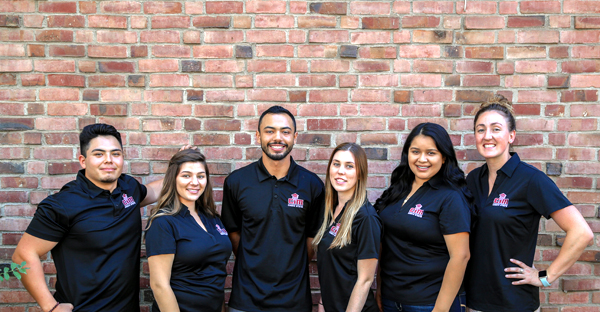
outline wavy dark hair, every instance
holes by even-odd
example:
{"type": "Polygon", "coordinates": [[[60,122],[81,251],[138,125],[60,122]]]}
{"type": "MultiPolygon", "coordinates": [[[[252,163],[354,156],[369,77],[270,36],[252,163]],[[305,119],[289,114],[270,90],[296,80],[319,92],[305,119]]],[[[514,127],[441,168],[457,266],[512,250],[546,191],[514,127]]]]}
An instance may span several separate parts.
{"type": "Polygon", "coordinates": [[[433,139],[437,148],[445,159],[445,161],[436,176],[441,175],[444,182],[462,192],[468,202],[472,202],[472,195],[466,187],[466,181],[464,172],[459,166],[452,142],[446,130],[440,125],[433,123],[421,123],[414,128],[409,134],[403,147],[400,163],[394,170],[391,176],[390,185],[377,200],[374,206],[377,211],[381,211],[386,207],[399,201],[410,193],[415,176],[411,170],[408,163],[408,152],[414,138],[419,135],[424,135],[433,139]]]}
{"type": "Polygon", "coordinates": [[[158,217],[165,215],[175,215],[179,213],[181,209],[181,203],[178,196],[176,185],[176,180],[181,168],[182,164],[189,162],[200,162],[204,167],[206,175],[207,183],[201,196],[195,202],[195,208],[197,212],[203,212],[209,216],[218,216],[215,203],[213,197],[213,193],[209,170],[207,165],[205,156],[197,150],[193,149],[186,149],[178,152],[170,159],[159,198],[157,204],[151,210],[151,215],[149,219],[147,229],[151,226],[153,220],[158,217]]]}

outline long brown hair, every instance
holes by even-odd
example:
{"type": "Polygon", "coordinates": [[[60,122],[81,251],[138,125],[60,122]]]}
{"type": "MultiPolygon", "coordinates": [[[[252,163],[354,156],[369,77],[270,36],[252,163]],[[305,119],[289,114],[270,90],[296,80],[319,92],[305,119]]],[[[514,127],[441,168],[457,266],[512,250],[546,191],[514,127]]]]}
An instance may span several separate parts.
{"type": "Polygon", "coordinates": [[[188,149],[177,152],[169,162],[168,168],[165,175],[163,184],[157,205],[152,208],[151,214],[147,228],[151,226],[153,220],[157,217],[167,215],[175,215],[181,211],[181,203],[178,196],[176,184],[176,180],[182,164],[189,162],[199,162],[204,166],[207,181],[206,186],[202,194],[195,202],[195,208],[198,212],[202,211],[209,216],[218,216],[213,196],[212,187],[210,176],[209,169],[206,163],[206,159],[204,155],[195,149],[188,149]]]}
{"type": "Polygon", "coordinates": [[[358,144],[352,143],[342,143],[335,148],[330,157],[327,169],[325,185],[325,204],[324,219],[319,231],[313,241],[313,247],[316,249],[319,243],[324,236],[329,227],[329,224],[333,218],[334,210],[338,203],[338,196],[337,192],[333,187],[330,180],[330,168],[335,154],[339,151],[349,151],[353,154],[357,175],[357,181],[353,195],[347,203],[340,221],[340,227],[336,236],[328,249],[336,248],[341,248],[351,243],[352,232],[351,234],[353,220],[360,209],[367,200],[367,188],[368,166],[366,153],[358,144]]]}

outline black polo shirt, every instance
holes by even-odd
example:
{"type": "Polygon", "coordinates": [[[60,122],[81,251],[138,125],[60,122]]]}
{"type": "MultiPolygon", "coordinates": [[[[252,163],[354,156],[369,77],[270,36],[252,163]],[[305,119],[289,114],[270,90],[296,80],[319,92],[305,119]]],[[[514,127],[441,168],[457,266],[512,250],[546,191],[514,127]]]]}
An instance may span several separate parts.
{"type": "Polygon", "coordinates": [[[55,299],[62,303],[73,303],[75,311],[120,311],[124,312],[139,311],[139,278],[140,266],[141,224],[140,204],[146,195],[146,188],[131,177],[123,174],[118,179],[117,186],[112,193],[96,186],[85,177],[84,170],[80,170],[75,180],[68,183],[57,193],[48,197],[41,202],[26,232],[31,235],[49,241],[58,242],[51,252],[56,267],[57,277],[55,299]]]}
{"type": "Polygon", "coordinates": [[[503,268],[516,266],[509,259],[517,259],[532,267],[535,252],[540,216],[544,216],[548,219],[551,213],[571,205],[552,180],[536,168],[521,161],[517,153],[512,156],[497,173],[497,177],[489,197],[488,168],[486,164],[472,171],[467,178],[468,186],[475,198],[475,213],[471,238],[471,255],[465,279],[468,307],[485,311],[498,311],[531,312],[539,307],[539,288],[532,285],[512,285],[513,279],[506,278],[503,268]]]}
{"type": "MultiPolygon", "coordinates": [[[[177,215],[166,215],[155,218],[146,233],[145,239],[146,249],[148,257],[164,254],[175,254],[172,266],[170,284],[175,295],[181,312],[204,311],[220,312],[223,303],[225,279],[227,275],[226,264],[231,254],[232,248],[227,232],[218,217],[207,216],[200,210],[198,214],[207,231],[198,224],[184,204],[177,215]]],[[[155,300],[151,311],[160,311],[155,300]]]]}
{"type": "MultiPolygon", "coordinates": [[[[319,243],[317,256],[319,277],[322,299],[325,311],[346,311],[351,294],[358,278],[357,264],[358,260],[369,259],[377,259],[379,255],[380,242],[382,230],[381,220],[370,203],[366,202],[357,213],[352,223],[351,236],[351,243],[341,248],[329,249],[341,226],[340,221],[344,208],[334,221],[319,243]]],[[[368,296],[364,305],[362,311],[377,312],[379,311],[373,292],[369,290],[368,296]]]]}
{"type": "Polygon", "coordinates": [[[229,232],[240,232],[240,240],[233,275],[233,286],[229,304],[233,308],[248,312],[269,311],[311,311],[312,303],[308,275],[307,237],[313,237],[318,231],[324,196],[323,183],[315,174],[298,165],[292,160],[287,176],[278,180],[267,171],[262,162],[262,158],[255,162],[231,173],[224,182],[222,208],[222,220],[229,232]]]}
{"type": "Polygon", "coordinates": [[[386,207],[379,213],[385,229],[382,241],[382,250],[380,262],[380,273],[382,292],[384,298],[409,305],[426,305],[435,304],[449,259],[450,259],[444,236],[464,232],[469,232],[471,216],[470,208],[461,191],[445,183],[438,174],[421,186],[409,199],[403,206],[404,198],[393,204],[386,207]]]}

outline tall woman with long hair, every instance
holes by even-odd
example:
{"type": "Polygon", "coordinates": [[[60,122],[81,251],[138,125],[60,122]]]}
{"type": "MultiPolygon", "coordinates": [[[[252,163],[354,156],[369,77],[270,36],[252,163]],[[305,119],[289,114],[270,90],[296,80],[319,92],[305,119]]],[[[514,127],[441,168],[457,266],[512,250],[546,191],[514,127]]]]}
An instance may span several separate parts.
{"type": "Polygon", "coordinates": [[[384,226],[378,283],[377,299],[383,312],[400,311],[408,312],[441,311],[459,312],[465,310],[464,295],[458,295],[469,256],[470,206],[468,201],[470,197],[463,172],[458,166],[457,160],[450,137],[442,126],[431,123],[423,123],[418,125],[410,132],[403,147],[400,164],[393,171],[389,187],[376,202],[375,207],[378,211],[384,226]]]}
{"type": "Polygon", "coordinates": [[[516,123],[512,107],[504,96],[496,95],[481,105],[474,118],[475,145],[478,151],[485,159],[485,164],[469,173],[467,179],[468,187],[474,195],[475,216],[473,222],[471,244],[472,255],[465,280],[468,306],[474,310],[491,311],[532,312],[539,309],[539,287],[548,287],[553,283],[575,263],[587,245],[593,238],[593,234],[585,220],[579,212],[562,193],[548,176],[536,168],[521,161],[518,155],[510,152],[510,147],[516,137],[516,123]],[[552,218],[566,233],[566,237],[558,255],[546,269],[540,271],[533,266],[540,219],[542,215],[547,219],[552,218]]]}
{"type": "Polygon", "coordinates": [[[325,205],[324,220],[317,235],[312,242],[317,251],[317,258],[321,296],[319,311],[335,312],[344,311],[352,312],[367,311],[378,311],[374,295],[370,288],[373,282],[377,264],[378,253],[380,244],[381,222],[376,212],[367,199],[367,181],[368,171],[366,154],[360,146],[354,143],[342,143],[335,148],[329,160],[325,184],[325,205]]]}
{"type": "Polygon", "coordinates": [[[209,171],[205,158],[200,152],[194,149],[188,149],[177,152],[170,160],[159,199],[157,205],[152,209],[146,234],[146,245],[150,274],[150,284],[155,299],[152,310],[166,312],[189,311],[218,312],[224,310],[224,287],[226,275],[226,263],[232,252],[231,243],[217,213],[213,197],[209,171]]]}

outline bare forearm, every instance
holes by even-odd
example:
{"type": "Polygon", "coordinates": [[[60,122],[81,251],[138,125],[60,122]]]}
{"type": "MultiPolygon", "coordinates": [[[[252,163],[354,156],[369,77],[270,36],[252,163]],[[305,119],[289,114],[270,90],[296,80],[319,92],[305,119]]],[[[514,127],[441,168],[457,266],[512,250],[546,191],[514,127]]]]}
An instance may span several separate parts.
{"type": "Polygon", "coordinates": [[[581,255],[587,246],[591,239],[593,239],[593,234],[589,228],[586,227],[582,228],[575,228],[568,231],[564,242],[557,257],[547,269],[548,281],[552,283],[568,270],[577,260],[581,255]]]}
{"type": "Polygon", "coordinates": [[[358,312],[362,311],[372,284],[374,279],[369,279],[367,280],[358,280],[355,285],[351,294],[346,311],[349,312],[358,312]]]}
{"type": "Polygon", "coordinates": [[[462,256],[460,257],[454,257],[450,258],[445,271],[441,287],[433,311],[448,311],[452,303],[457,295],[464,277],[465,272],[469,257],[467,256],[462,256]]]}
{"type": "Polygon", "coordinates": [[[170,285],[152,285],[152,289],[154,297],[161,311],[168,311],[179,312],[180,310],[175,296],[170,285]]]}
{"type": "Polygon", "coordinates": [[[45,277],[39,256],[35,255],[28,255],[20,254],[17,249],[12,259],[14,263],[21,263],[22,261],[26,261],[26,267],[28,267],[27,273],[22,275],[21,281],[29,293],[36,301],[43,311],[48,311],[56,305],[56,301],[52,295],[46,283],[45,277]]]}

